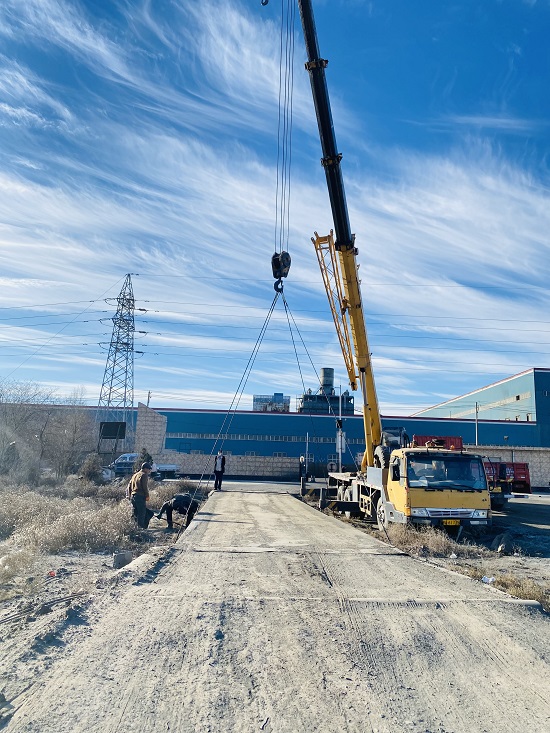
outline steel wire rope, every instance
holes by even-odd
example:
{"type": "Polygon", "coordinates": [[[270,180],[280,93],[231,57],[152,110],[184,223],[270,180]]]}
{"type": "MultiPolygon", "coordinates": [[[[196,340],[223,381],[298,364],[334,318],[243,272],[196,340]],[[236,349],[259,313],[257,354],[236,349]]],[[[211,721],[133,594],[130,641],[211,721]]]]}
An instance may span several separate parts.
{"type": "Polygon", "coordinates": [[[292,127],[293,105],[292,101],[294,78],[293,72],[294,58],[294,37],[295,5],[294,0],[281,0],[281,16],[279,50],[279,79],[278,102],[277,143],[277,159],[275,213],[274,244],[276,253],[288,248],[288,241],[290,214],[290,188],[292,127]]]}
{"type": "MultiPolygon", "coordinates": [[[[231,426],[234,417],[237,410],[249,377],[253,367],[280,293],[276,292],[252,351],[226,414],[208,457],[206,461],[210,461],[219,443],[222,450],[225,440],[222,436],[224,435],[224,431],[228,431],[231,426]]],[[[201,486],[207,471],[207,463],[205,462],[195,493],[201,486]]],[[[210,480],[211,472],[208,472],[208,479],[206,485],[208,487],[210,480]]]]}
{"type": "MultiPolygon", "coordinates": [[[[315,366],[299,329],[291,312],[285,297],[283,293],[283,302],[285,306],[285,310],[287,314],[287,318],[290,316],[304,348],[319,383],[321,385],[320,377],[315,366]]],[[[329,413],[335,420],[336,418],[333,410],[327,395],[325,393],[325,397],[327,402],[329,413]]],[[[358,470],[358,464],[349,447],[349,445],[345,445],[348,451],[356,469],[358,470]]],[[[297,360],[298,358],[297,350],[295,350],[297,360]]],[[[289,327],[291,331],[291,337],[292,335],[292,330],[289,323],[289,327]]],[[[313,423],[311,412],[310,417],[313,423]]],[[[293,345],[294,343],[294,338],[292,337],[293,345]]],[[[299,365],[300,373],[301,375],[301,369],[299,365]]],[[[305,386],[304,388],[304,394],[305,392],[305,386]]]]}

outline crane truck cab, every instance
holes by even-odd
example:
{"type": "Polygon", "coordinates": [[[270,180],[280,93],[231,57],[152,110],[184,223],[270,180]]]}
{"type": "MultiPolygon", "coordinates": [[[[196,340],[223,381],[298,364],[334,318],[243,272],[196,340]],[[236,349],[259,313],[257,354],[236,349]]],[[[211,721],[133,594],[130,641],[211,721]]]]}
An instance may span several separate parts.
{"type": "Polygon", "coordinates": [[[367,467],[366,471],[355,474],[332,474],[328,484],[336,490],[336,501],[332,502],[333,507],[377,522],[380,528],[387,527],[391,523],[445,527],[474,526],[486,526],[491,524],[490,498],[482,457],[478,454],[425,448],[401,448],[391,452],[388,468],[367,467]]]}
{"type": "Polygon", "coordinates": [[[392,453],[386,483],[382,487],[377,504],[376,516],[379,525],[386,526],[391,521],[417,525],[452,526],[488,525],[491,521],[490,499],[482,457],[476,454],[446,450],[424,448],[399,449],[392,453]]]}

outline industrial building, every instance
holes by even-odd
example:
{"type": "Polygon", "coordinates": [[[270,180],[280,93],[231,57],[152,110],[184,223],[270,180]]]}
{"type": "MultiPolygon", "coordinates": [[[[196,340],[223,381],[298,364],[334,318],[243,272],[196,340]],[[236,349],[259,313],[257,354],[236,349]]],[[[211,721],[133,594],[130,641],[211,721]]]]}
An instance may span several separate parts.
{"type": "MultiPolygon", "coordinates": [[[[195,476],[209,470],[210,456],[223,442],[223,449],[228,458],[227,475],[295,477],[300,456],[307,454],[308,463],[321,476],[328,463],[336,460],[336,409],[330,415],[325,398],[325,415],[315,411],[294,413],[239,411],[229,414],[225,411],[169,408],[152,410],[141,404],[138,410],[136,449],[145,447],[155,455],[163,454],[173,462],[177,461],[185,472],[195,476]]],[[[550,479],[550,369],[532,369],[408,417],[382,416],[383,428],[403,426],[410,436],[419,435],[461,436],[468,447],[478,446],[479,451],[495,460],[524,461],[530,463],[533,486],[548,486],[550,479]]],[[[342,418],[347,448],[343,461],[350,470],[365,448],[362,416],[347,414],[342,418]]]]}

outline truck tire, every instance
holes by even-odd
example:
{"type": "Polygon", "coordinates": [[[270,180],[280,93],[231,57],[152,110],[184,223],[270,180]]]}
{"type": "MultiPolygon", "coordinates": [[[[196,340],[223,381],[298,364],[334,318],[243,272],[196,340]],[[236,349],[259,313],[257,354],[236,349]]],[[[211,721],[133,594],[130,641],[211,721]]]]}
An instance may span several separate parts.
{"type": "Polygon", "coordinates": [[[377,505],[376,514],[377,522],[379,530],[382,531],[387,530],[389,525],[389,521],[385,509],[385,505],[383,499],[379,498],[377,505]]]}
{"type": "Polygon", "coordinates": [[[378,445],[374,452],[374,459],[375,467],[381,468],[383,469],[389,467],[390,448],[387,446],[378,445]]]}

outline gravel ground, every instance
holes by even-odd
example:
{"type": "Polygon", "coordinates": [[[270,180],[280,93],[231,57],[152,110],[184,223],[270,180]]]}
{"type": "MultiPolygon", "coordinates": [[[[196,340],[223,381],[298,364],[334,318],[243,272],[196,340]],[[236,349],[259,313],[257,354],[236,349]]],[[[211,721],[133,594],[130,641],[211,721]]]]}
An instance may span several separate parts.
{"type": "Polygon", "coordinates": [[[457,733],[518,731],[527,722],[534,733],[550,730],[550,706],[547,696],[549,634],[547,616],[531,604],[520,602],[481,583],[410,557],[347,525],[306,506],[277,487],[246,484],[212,496],[176,545],[152,550],[121,571],[113,571],[105,557],[84,560],[62,556],[45,588],[59,599],[71,595],[84,578],[83,563],[92,561],[82,594],[39,611],[21,608],[21,618],[11,621],[2,613],[2,713],[6,731],[69,733],[131,731],[278,731],[345,731],[457,733]]]}

